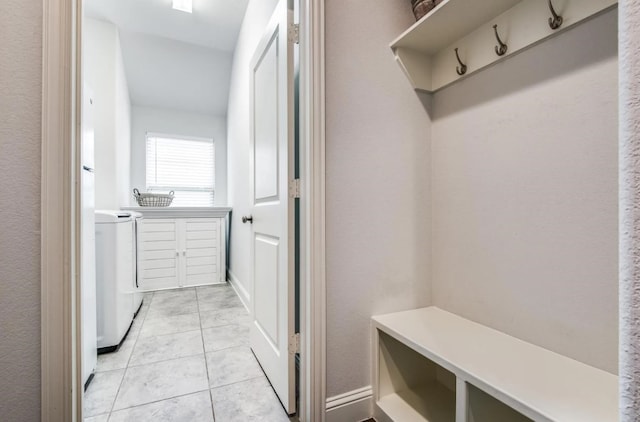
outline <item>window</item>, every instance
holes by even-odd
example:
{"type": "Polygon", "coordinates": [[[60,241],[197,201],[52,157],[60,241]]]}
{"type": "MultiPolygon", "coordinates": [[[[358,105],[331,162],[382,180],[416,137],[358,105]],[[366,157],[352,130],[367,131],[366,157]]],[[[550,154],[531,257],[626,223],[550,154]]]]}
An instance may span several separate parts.
{"type": "Polygon", "coordinates": [[[213,206],[215,191],[215,154],[214,141],[210,139],[205,139],[147,134],[146,143],[146,192],[167,193],[174,190],[175,194],[172,206],[213,206]]]}

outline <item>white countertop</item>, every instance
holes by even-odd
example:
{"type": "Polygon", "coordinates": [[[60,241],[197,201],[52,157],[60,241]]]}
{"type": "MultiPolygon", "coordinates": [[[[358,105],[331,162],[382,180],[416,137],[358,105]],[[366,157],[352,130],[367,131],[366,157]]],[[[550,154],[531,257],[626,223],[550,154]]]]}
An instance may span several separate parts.
{"type": "Polygon", "coordinates": [[[231,207],[150,207],[145,207],[136,206],[132,207],[122,207],[123,210],[141,212],[145,218],[161,218],[184,217],[197,217],[204,218],[208,217],[221,218],[226,217],[232,209],[231,207]]]}

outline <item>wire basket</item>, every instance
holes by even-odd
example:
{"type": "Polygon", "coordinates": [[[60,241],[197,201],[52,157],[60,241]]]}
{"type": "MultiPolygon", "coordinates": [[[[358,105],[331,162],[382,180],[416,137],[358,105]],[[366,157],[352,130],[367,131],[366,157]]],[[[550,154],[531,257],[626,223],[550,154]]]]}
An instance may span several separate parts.
{"type": "Polygon", "coordinates": [[[142,193],[135,187],[133,190],[134,196],[139,206],[144,207],[166,207],[170,206],[174,198],[174,191],[169,192],[169,194],[142,193]]]}

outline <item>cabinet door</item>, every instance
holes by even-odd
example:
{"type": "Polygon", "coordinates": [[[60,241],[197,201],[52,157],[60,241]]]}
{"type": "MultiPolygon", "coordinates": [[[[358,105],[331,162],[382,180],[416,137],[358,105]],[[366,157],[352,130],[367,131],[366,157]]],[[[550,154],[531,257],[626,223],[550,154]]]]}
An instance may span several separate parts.
{"type": "Polygon", "coordinates": [[[183,220],[184,227],[183,232],[184,240],[183,261],[184,265],[183,270],[183,286],[192,286],[216,283],[220,282],[221,256],[221,219],[215,218],[194,218],[183,220]]]}
{"type": "Polygon", "coordinates": [[[139,269],[141,278],[139,287],[143,290],[153,290],[179,287],[177,227],[175,219],[144,219],[140,227],[140,244],[139,269]]]}

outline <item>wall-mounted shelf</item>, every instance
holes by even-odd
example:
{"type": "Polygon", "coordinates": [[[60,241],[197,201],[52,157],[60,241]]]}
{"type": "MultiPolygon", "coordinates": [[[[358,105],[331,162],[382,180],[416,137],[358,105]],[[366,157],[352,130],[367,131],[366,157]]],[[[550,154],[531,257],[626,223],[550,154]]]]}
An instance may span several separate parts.
{"type": "Polygon", "coordinates": [[[590,422],[615,422],[618,418],[618,377],[611,374],[465,319],[435,307],[431,307],[372,317],[373,339],[375,417],[380,422],[521,422],[525,421],[590,422]]]}
{"type": "MultiPolygon", "coordinates": [[[[563,17],[561,27],[554,29],[550,28],[549,19],[552,15],[547,0],[445,0],[390,44],[399,64],[415,89],[430,92],[434,92],[477,71],[526,49],[577,24],[616,6],[618,0],[552,0],[553,8],[563,17]],[[495,24],[500,37],[508,46],[507,53],[501,56],[496,54],[495,47],[498,43],[494,30],[495,24]],[[460,59],[468,67],[462,76],[456,70],[459,65],[454,49],[458,48],[460,59]]],[[[562,61],[562,56],[550,59],[562,61]]]]}

